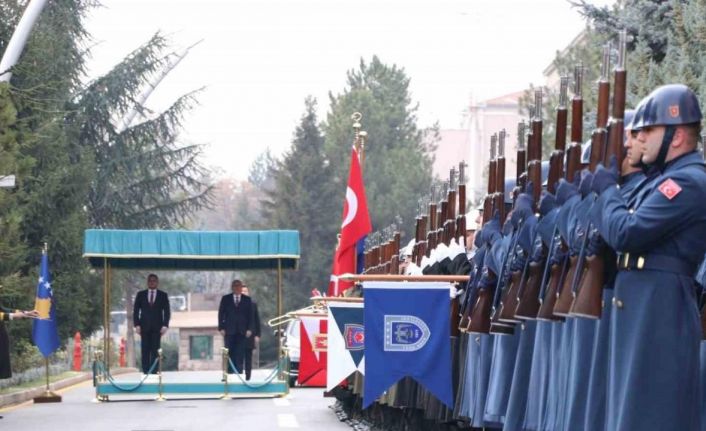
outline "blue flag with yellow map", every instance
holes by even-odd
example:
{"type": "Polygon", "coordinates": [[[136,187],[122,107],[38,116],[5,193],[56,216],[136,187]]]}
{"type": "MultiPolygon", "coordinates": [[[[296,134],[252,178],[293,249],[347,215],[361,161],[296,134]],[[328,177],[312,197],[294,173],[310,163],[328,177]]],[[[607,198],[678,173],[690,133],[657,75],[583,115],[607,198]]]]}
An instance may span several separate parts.
{"type": "Polygon", "coordinates": [[[364,282],[363,286],[364,294],[365,360],[365,377],[363,399],[363,409],[367,407],[394,383],[406,376],[414,378],[449,408],[453,408],[449,310],[450,302],[450,284],[431,282],[364,282]]]}
{"type": "Polygon", "coordinates": [[[32,335],[34,343],[38,348],[44,357],[48,357],[53,352],[60,346],[55,313],[55,307],[51,285],[51,278],[49,270],[48,257],[46,251],[43,251],[41,259],[40,270],[38,282],[36,290],[35,307],[39,314],[39,318],[33,320],[32,335]]]}

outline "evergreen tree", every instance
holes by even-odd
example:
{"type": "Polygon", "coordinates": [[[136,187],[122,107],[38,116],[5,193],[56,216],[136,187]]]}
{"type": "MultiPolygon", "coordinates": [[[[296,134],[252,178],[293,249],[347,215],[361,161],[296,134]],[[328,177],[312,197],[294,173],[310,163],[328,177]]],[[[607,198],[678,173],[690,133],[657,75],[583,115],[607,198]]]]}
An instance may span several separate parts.
{"type": "MultiPolygon", "coordinates": [[[[418,104],[413,104],[409,90],[410,79],[402,68],[385,64],[375,55],[369,63],[361,59],[358,69],[349,71],[347,75],[347,85],[342,94],[330,95],[330,112],[324,125],[326,149],[334,169],[334,179],[331,183],[338,185],[330,197],[341,208],[344,201],[345,185],[350,164],[350,150],[353,138],[351,115],[355,112],[361,112],[363,130],[368,132],[363,173],[368,203],[373,229],[380,229],[395,222],[396,216],[402,216],[403,226],[410,226],[416,215],[418,198],[428,193],[431,184],[434,144],[437,140],[438,126],[426,131],[419,130],[416,125],[418,104]],[[430,135],[424,140],[426,132],[430,135]]],[[[333,254],[335,237],[331,237],[329,254],[333,254]]],[[[403,232],[407,236],[414,234],[410,232],[403,232]]],[[[341,213],[339,208],[334,214],[341,213]]]]}
{"type": "MultiPolygon", "coordinates": [[[[16,171],[3,174],[17,174],[17,188],[12,191],[3,191],[11,205],[3,208],[3,223],[12,223],[25,248],[15,248],[22,253],[5,262],[2,278],[10,277],[13,282],[3,286],[15,285],[22,294],[22,298],[11,298],[6,305],[31,309],[36,287],[40,251],[44,242],[48,244],[60,336],[67,337],[77,330],[90,334],[100,323],[100,302],[85,299],[101,296],[82,256],[83,232],[87,226],[84,206],[87,190],[92,178],[93,160],[71,136],[64,118],[73,95],[78,90],[83,69],[84,44],[87,39],[81,21],[93,2],[89,1],[69,2],[49,2],[32,32],[20,61],[13,70],[9,103],[3,93],[3,108],[11,103],[16,111],[16,118],[9,127],[17,149],[3,145],[3,159],[9,155],[16,171]]],[[[5,4],[2,12],[10,14],[2,21],[13,24],[0,28],[3,51],[24,8],[24,1],[5,4]]],[[[15,358],[28,351],[26,347],[30,339],[29,323],[24,322],[11,328],[15,358]]],[[[15,241],[11,234],[1,241],[15,241]]]]}
{"type": "Polygon", "coordinates": [[[315,99],[310,97],[305,100],[305,111],[295,131],[291,148],[276,165],[272,172],[273,188],[267,192],[267,199],[263,201],[263,218],[270,229],[295,229],[300,232],[301,256],[298,271],[285,274],[287,292],[285,310],[305,305],[311,288],[324,288],[328,283],[336,235],[339,226],[342,201],[331,198],[342,184],[333,182],[334,176],[332,167],[325,153],[324,140],[317,120],[315,99]]]}

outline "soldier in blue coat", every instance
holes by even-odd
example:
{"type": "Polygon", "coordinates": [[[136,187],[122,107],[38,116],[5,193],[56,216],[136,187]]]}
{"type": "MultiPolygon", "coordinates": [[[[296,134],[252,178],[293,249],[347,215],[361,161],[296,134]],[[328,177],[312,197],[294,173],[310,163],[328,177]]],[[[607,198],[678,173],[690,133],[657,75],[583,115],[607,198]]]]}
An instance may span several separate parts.
{"type": "Polygon", "coordinates": [[[677,84],[658,87],[646,99],[642,113],[632,123],[642,155],[642,162],[658,170],[659,176],[647,186],[631,209],[617,186],[617,171],[614,161],[609,168],[600,166],[595,173],[592,188],[600,195],[591,211],[593,221],[606,243],[618,252],[618,271],[615,282],[610,338],[609,382],[606,424],[607,430],[697,430],[700,426],[699,344],[701,332],[694,279],[697,267],[706,250],[706,210],[706,169],[696,149],[702,116],[696,96],[687,86],[677,84]]]}

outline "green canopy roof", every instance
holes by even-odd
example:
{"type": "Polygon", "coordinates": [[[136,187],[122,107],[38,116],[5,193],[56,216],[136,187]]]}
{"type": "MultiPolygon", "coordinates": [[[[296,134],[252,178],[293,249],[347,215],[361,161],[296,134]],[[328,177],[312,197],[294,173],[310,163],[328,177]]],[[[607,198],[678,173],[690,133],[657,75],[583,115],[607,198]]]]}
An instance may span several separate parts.
{"type": "Polygon", "coordinates": [[[276,269],[280,260],[283,269],[295,269],[300,255],[299,232],[294,230],[254,231],[181,231],[159,230],[109,230],[91,229],[85,231],[84,244],[84,257],[88,258],[93,267],[103,267],[106,258],[113,268],[134,269],[203,270],[219,270],[276,269]]]}

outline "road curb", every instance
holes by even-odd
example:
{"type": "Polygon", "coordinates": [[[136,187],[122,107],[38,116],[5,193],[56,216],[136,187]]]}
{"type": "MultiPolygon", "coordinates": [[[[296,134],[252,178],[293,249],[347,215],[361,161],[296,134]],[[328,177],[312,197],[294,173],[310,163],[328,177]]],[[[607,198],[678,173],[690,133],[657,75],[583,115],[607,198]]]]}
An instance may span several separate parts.
{"type": "MultiPolygon", "coordinates": [[[[8,407],[13,405],[22,403],[30,400],[44,393],[46,389],[46,385],[36,387],[27,389],[20,391],[2,395],[0,395],[0,408],[8,407]]],[[[92,372],[82,372],[81,374],[58,381],[49,384],[50,391],[55,391],[86,381],[92,379],[92,372]]],[[[139,370],[133,368],[119,368],[117,369],[111,370],[111,375],[117,375],[136,372],[139,370]]]]}

